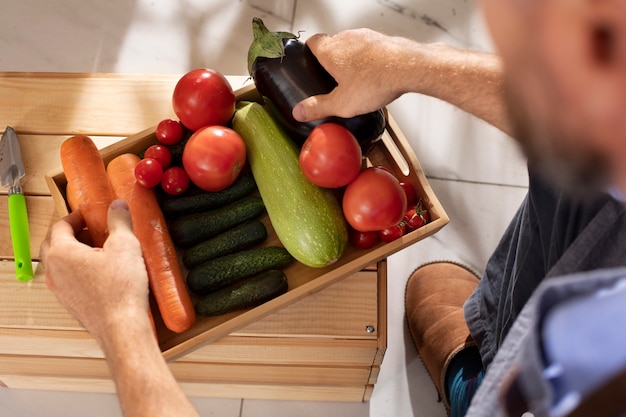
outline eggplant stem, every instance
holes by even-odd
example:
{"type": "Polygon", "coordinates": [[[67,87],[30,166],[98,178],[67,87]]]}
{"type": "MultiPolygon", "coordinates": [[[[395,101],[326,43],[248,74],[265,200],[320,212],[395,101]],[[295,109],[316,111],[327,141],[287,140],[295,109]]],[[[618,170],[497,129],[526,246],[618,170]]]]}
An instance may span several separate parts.
{"type": "Polygon", "coordinates": [[[283,39],[296,39],[299,37],[289,32],[270,32],[260,18],[254,17],[252,22],[254,38],[250,46],[248,53],[248,70],[251,76],[254,62],[258,57],[273,58],[281,58],[285,56],[283,39]]]}

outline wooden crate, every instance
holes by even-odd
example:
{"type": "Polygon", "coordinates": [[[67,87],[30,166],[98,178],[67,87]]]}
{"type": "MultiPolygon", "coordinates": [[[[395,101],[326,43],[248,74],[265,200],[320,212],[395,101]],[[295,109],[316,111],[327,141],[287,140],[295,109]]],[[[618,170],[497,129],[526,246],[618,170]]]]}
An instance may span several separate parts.
{"type": "MultiPolygon", "coordinates": [[[[413,183],[431,211],[431,224],[394,242],[380,245],[369,251],[350,250],[338,264],[322,269],[307,268],[299,264],[286,271],[291,280],[289,293],[259,307],[217,318],[201,318],[191,331],[178,335],[161,329],[159,335],[163,353],[186,392],[191,395],[246,398],[273,398],[348,401],[367,401],[375,383],[386,345],[386,256],[434,233],[446,224],[448,219],[429,186],[415,156],[393,120],[389,116],[389,130],[369,156],[371,164],[387,165],[402,179],[413,183]]],[[[138,76],[69,74],[32,74],[0,73],[0,124],[11,125],[19,134],[27,172],[25,184],[31,231],[31,249],[36,262],[39,246],[51,224],[64,212],[64,181],[58,156],[59,144],[73,133],[89,134],[103,150],[103,155],[107,158],[153,141],[152,128],[161,119],[172,116],[170,96],[178,76],[138,76]],[[49,172],[47,185],[43,178],[49,172]]],[[[3,240],[0,244],[0,272],[0,381],[9,387],[20,388],[111,392],[113,388],[100,350],[95,342],[63,308],[47,289],[39,267],[35,279],[26,285],[15,280],[10,242],[3,240]]],[[[8,236],[6,199],[0,199],[0,228],[2,234],[8,236]]],[[[255,98],[256,91],[249,84],[236,92],[240,98],[255,98]]],[[[245,77],[228,77],[233,86],[243,85],[245,77]]]]}
{"type": "MultiPolygon", "coordinates": [[[[412,184],[428,209],[431,217],[430,223],[421,228],[407,234],[400,239],[390,243],[381,242],[371,249],[363,250],[350,246],[339,260],[328,267],[320,268],[310,268],[296,261],[285,270],[289,283],[289,292],[258,307],[245,311],[236,312],[216,317],[199,317],[192,329],[181,334],[170,332],[157,321],[157,326],[161,348],[166,358],[170,359],[180,357],[196,347],[216,340],[225,335],[259,319],[276,310],[303,298],[359,271],[366,266],[377,262],[405,247],[433,234],[446,224],[448,220],[422,171],[418,161],[391,116],[387,114],[388,126],[384,135],[367,155],[370,165],[383,165],[392,170],[401,179],[412,184]]],[[[154,133],[155,128],[151,127],[101,150],[106,165],[114,157],[126,152],[138,153],[157,142],[154,133]]],[[[59,213],[65,214],[69,211],[64,193],[67,182],[62,168],[58,167],[46,175],[46,180],[59,213]]],[[[261,100],[253,84],[236,91],[237,100],[261,100]]],[[[262,219],[268,228],[268,236],[265,245],[279,245],[280,243],[268,218],[265,214],[262,219]]]]}

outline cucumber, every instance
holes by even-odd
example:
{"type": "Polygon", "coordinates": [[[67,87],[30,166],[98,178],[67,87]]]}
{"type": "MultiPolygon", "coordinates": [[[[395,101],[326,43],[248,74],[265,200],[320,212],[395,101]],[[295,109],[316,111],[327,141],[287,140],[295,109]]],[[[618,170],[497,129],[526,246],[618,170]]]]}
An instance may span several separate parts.
{"type": "Polygon", "coordinates": [[[182,166],[182,155],[186,144],[191,136],[194,132],[184,127],[183,128],[183,135],[180,141],[173,145],[168,145],[168,149],[169,149],[172,155],[172,165],[182,166]]]}
{"type": "Polygon", "coordinates": [[[164,213],[167,218],[175,218],[183,215],[207,211],[215,209],[238,200],[254,191],[256,187],[253,175],[249,172],[245,172],[240,174],[233,184],[224,190],[216,192],[209,192],[196,188],[185,194],[180,196],[166,196],[161,203],[161,207],[164,213]]]}
{"type": "Polygon", "coordinates": [[[287,278],[281,270],[270,270],[254,276],[246,280],[236,284],[209,294],[205,296],[194,304],[197,315],[212,316],[219,315],[238,310],[254,307],[259,305],[287,292],[288,288],[288,283],[287,278]]]}
{"type": "Polygon", "coordinates": [[[187,276],[187,284],[190,290],[197,294],[207,294],[227,286],[241,279],[272,269],[281,269],[286,267],[294,260],[286,249],[280,246],[268,246],[245,250],[213,259],[198,265],[190,270],[187,276]]]}
{"type": "Polygon", "coordinates": [[[232,122],[233,129],[238,132],[247,145],[247,157],[259,191],[263,199],[272,225],[280,241],[293,257],[305,265],[316,268],[330,265],[339,259],[344,252],[348,241],[347,225],[341,208],[331,190],[321,188],[308,181],[300,169],[298,160],[299,152],[294,142],[290,140],[265,108],[258,103],[242,101],[238,103],[232,122]]]}
{"type": "Polygon", "coordinates": [[[264,204],[262,198],[255,196],[246,196],[232,203],[217,209],[205,212],[192,214],[181,217],[173,221],[170,226],[170,234],[175,244],[180,247],[190,247],[200,243],[248,220],[258,217],[264,210],[264,204]]]}
{"type": "Polygon", "coordinates": [[[249,248],[262,242],[267,238],[267,231],[265,225],[257,219],[244,223],[190,248],[183,254],[183,263],[189,268],[214,258],[249,248]]]}

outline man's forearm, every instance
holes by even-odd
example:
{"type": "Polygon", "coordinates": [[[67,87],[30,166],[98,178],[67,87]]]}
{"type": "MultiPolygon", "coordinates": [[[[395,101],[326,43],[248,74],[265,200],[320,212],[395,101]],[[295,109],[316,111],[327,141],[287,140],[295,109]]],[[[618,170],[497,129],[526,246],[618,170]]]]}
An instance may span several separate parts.
{"type": "Polygon", "coordinates": [[[503,73],[501,61],[497,55],[462,50],[443,44],[414,44],[415,52],[410,54],[404,66],[405,70],[412,73],[413,77],[402,77],[403,80],[408,80],[409,84],[401,88],[412,92],[416,92],[438,98],[456,106],[465,111],[488,122],[508,134],[512,134],[505,103],[503,73]]]}
{"type": "Polygon", "coordinates": [[[171,373],[159,349],[147,316],[145,323],[138,319],[131,325],[125,325],[123,332],[111,329],[107,332],[106,339],[100,341],[106,356],[111,373],[116,385],[118,395],[124,415],[128,417],[188,416],[198,417],[197,413],[171,373]]]}
{"type": "Polygon", "coordinates": [[[346,30],[332,36],[321,34],[314,35],[307,40],[307,44],[320,62],[335,79],[339,85],[328,94],[323,94],[305,99],[294,108],[293,113],[296,120],[306,121],[322,119],[331,115],[346,117],[363,114],[386,105],[406,93],[418,93],[438,98],[490,123],[507,133],[512,133],[506,109],[502,65],[499,56],[460,49],[438,43],[431,44],[421,43],[404,37],[390,36],[368,29],[346,30]]]}

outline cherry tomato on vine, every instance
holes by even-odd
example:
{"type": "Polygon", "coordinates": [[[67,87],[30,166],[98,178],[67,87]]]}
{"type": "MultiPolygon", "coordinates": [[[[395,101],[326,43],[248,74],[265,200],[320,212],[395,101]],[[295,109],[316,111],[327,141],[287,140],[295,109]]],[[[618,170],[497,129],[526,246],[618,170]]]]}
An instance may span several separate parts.
{"type": "Polygon", "coordinates": [[[387,170],[377,167],[370,167],[361,171],[357,178],[347,186],[343,197],[342,206],[344,215],[351,226],[360,231],[376,231],[397,225],[403,218],[407,210],[406,195],[397,178],[387,170]]]}
{"type": "Polygon", "coordinates": [[[378,232],[379,238],[384,242],[388,243],[398,239],[403,236],[406,232],[407,225],[402,221],[396,225],[388,228],[383,229],[378,232]]]}
{"type": "Polygon", "coordinates": [[[157,160],[163,169],[168,168],[172,160],[172,156],[171,152],[167,146],[161,145],[153,145],[147,148],[144,154],[144,158],[152,158],[157,160]]]}
{"type": "Polygon", "coordinates": [[[351,243],[356,247],[360,249],[368,249],[374,246],[379,240],[378,232],[374,231],[362,232],[352,228],[350,228],[349,233],[349,238],[351,243]]]}
{"type": "Polygon", "coordinates": [[[361,169],[362,161],[362,153],[360,145],[352,133],[345,127],[335,123],[323,123],[313,129],[301,149],[299,156],[300,168],[307,179],[314,184],[326,188],[336,188],[345,186],[355,179],[361,169]]]}
{"type": "Polygon", "coordinates": [[[183,168],[175,166],[170,167],[163,172],[163,176],[161,181],[161,185],[163,189],[167,194],[174,195],[178,195],[183,193],[188,189],[190,184],[190,180],[188,175],[183,168]]]}
{"type": "Polygon", "coordinates": [[[183,151],[182,161],[185,170],[194,184],[205,191],[221,191],[233,183],[238,176],[246,161],[246,148],[245,143],[239,134],[232,129],[222,126],[208,126],[198,130],[188,140],[183,151]]]}
{"type": "Polygon", "coordinates": [[[426,224],[430,221],[430,217],[429,212],[425,209],[423,207],[421,200],[419,202],[408,209],[406,214],[404,220],[410,230],[414,230],[419,228],[426,224]]]}
{"type": "Polygon", "coordinates": [[[135,167],[135,176],[138,183],[143,186],[147,188],[152,188],[161,182],[163,174],[163,168],[156,159],[152,158],[145,158],[140,160],[135,167]]]}
{"type": "Polygon", "coordinates": [[[174,111],[184,126],[193,131],[205,126],[220,125],[227,123],[233,115],[235,110],[235,96],[229,81],[220,73],[210,69],[201,68],[190,71],[181,77],[177,83],[173,92],[172,103],[174,111]]]}
{"type": "Polygon", "coordinates": [[[177,143],[182,139],[183,133],[183,127],[179,121],[172,119],[164,119],[158,123],[155,132],[156,137],[159,142],[165,145],[173,145],[177,143]]]}

